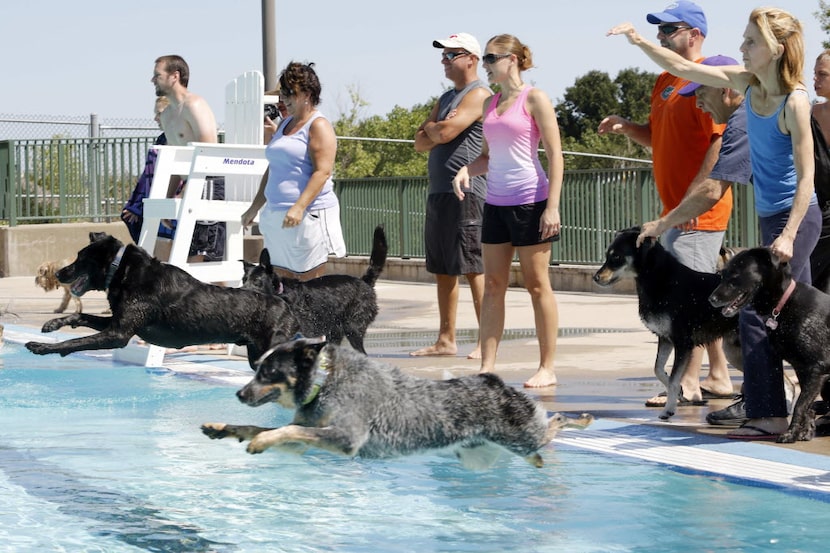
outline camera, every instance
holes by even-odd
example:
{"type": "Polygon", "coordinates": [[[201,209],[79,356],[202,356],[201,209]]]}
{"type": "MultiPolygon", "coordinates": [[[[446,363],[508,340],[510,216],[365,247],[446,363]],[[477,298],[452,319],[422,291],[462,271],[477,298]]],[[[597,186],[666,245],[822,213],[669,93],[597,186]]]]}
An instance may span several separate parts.
{"type": "Polygon", "coordinates": [[[279,118],[280,114],[276,104],[264,104],[264,115],[273,121],[279,118]]]}

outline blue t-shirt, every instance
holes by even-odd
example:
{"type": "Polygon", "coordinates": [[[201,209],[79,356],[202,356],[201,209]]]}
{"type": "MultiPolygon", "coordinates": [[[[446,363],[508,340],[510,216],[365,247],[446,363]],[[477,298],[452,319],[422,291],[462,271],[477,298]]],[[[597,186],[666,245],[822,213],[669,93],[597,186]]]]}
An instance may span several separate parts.
{"type": "Polygon", "coordinates": [[[713,179],[736,183],[749,184],[752,175],[749,141],[747,133],[747,123],[746,104],[744,101],[728,119],[726,128],[722,136],[722,143],[717,161],[710,173],[709,177],[713,179]]]}

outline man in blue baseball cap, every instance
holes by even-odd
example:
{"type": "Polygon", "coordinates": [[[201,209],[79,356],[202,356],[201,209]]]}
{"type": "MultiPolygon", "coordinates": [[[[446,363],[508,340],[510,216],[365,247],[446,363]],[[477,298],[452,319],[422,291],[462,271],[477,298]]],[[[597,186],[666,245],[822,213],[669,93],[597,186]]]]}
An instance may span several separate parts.
{"type": "Polygon", "coordinates": [[[669,5],[663,12],[651,13],[647,15],[647,21],[652,24],[658,25],[665,24],[685,24],[689,27],[698,29],[703,36],[707,36],[708,32],[706,17],[701,7],[691,1],[685,0],[680,0],[669,5]]]}
{"type": "MultiPolygon", "coordinates": [[[[598,134],[614,133],[623,135],[652,150],[652,168],[656,187],[662,203],[664,216],[680,204],[692,186],[707,178],[718,159],[724,125],[715,124],[710,115],[698,109],[694,98],[677,94],[689,82],[663,71],[658,77],[652,90],[650,114],[647,123],[636,123],[616,115],[607,116],[599,125],[598,134]]],[[[701,272],[716,272],[719,252],[732,210],[731,187],[722,198],[694,220],[694,224],[666,230],[661,239],[662,244],[684,265],[701,272]]],[[[702,48],[708,29],[706,18],[700,6],[687,0],[680,0],[669,5],[663,11],[646,14],[647,21],[656,26],[657,38],[662,46],[691,61],[703,62],[702,48]]],[[[695,348],[686,373],[681,381],[682,393],[678,400],[680,405],[700,404],[704,400],[732,396],[732,386],[726,359],[719,339],[705,346],[709,356],[709,376],[701,383],[699,378],[704,348],[695,348]]],[[[648,407],[664,407],[667,396],[663,393],[645,401],[648,407]]]]}
{"type": "MultiPolygon", "coordinates": [[[[678,95],[696,98],[697,108],[711,115],[716,124],[726,123],[718,159],[707,178],[692,183],[685,198],[673,209],[658,219],[644,223],[641,228],[638,244],[648,237],[658,237],[671,228],[693,225],[698,216],[706,212],[731,191],[733,183],[748,184],[751,177],[749,142],[746,128],[747,120],[743,92],[734,89],[712,87],[690,82],[678,91],[678,95]]],[[[739,396],[736,402],[721,410],[710,412],[706,418],[709,423],[715,425],[737,426],[747,420],[743,399],[739,396]]],[[[739,65],[736,60],[728,56],[716,55],[704,59],[701,63],[706,65],[721,66],[739,65]]],[[[690,367],[685,378],[690,379],[699,379],[699,372],[690,367]]],[[[712,386],[711,382],[704,381],[700,387],[712,386]]]]}

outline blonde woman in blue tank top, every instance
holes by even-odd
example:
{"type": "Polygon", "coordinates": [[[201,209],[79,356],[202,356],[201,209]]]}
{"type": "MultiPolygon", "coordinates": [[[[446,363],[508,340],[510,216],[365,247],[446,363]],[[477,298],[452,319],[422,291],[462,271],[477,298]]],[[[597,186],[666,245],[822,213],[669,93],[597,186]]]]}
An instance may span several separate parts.
{"type": "Polygon", "coordinates": [[[540,351],[540,362],[536,373],[524,383],[524,387],[543,387],[557,384],[554,361],[558,331],[558,310],[548,272],[552,240],[558,239],[561,228],[559,204],[563,175],[563,160],[559,130],[552,103],[544,92],[523,82],[521,72],[533,66],[530,49],[512,35],[499,35],[489,40],[482,58],[490,82],[500,85],[500,93],[484,102],[482,153],[468,165],[461,168],[453,181],[454,191],[460,200],[470,190],[470,178],[487,173],[487,190],[482,223],[482,256],[484,267],[484,292],[480,318],[481,372],[493,372],[499,343],[503,332],[505,315],[505,299],[513,256],[517,252],[525,285],[531,297],[540,351]],[[541,142],[550,165],[546,175],[538,158],[538,149],[541,142]]]}
{"type": "MultiPolygon", "coordinates": [[[[802,25],[789,13],[777,8],[756,8],[750,15],[741,46],[744,65],[715,67],[689,62],[668,49],[644,39],[629,22],[612,28],[608,35],[624,35],[654,61],[670,73],[704,85],[746,91],[747,120],[756,204],[763,241],[780,260],[790,264],[794,280],[811,284],[809,257],[818,239],[821,226],[821,215],[814,192],[814,163],[809,101],[803,79],[804,47],[802,25]]],[[[743,399],[724,410],[743,414],[744,423],[726,436],[737,439],[773,439],[786,430],[788,426],[783,380],[783,363],[771,347],[762,321],[753,310],[746,308],[739,314],[744,370],[743,399]]],[[[710,423],[717,424],[719,411],[706,416],[710,423]]]]}

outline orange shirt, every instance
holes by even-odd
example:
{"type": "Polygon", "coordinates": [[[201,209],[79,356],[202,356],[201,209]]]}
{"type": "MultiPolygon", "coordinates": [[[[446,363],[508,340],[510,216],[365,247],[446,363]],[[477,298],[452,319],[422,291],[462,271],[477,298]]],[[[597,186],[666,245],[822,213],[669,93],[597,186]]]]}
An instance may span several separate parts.
{"type": "MultiPolygon", "coordinates": [[[[699,171],[706,153],[712,141],[723,134],[725,126],[714,123],[709,115],[697,108],[695,97],[683,97],[676,92],[690,81],[663,72],[658,78],[652,91],[651,110],[649,118],[652,146],[653,172],[658,193],[663,205],[663,215],[678,205],[685,195],[690,184],[699,171]]],[[[732,196],[731,188],[716,205],[698,218],[697,230],[716,231],[726,230],[732,209],[732,196]]]]}

